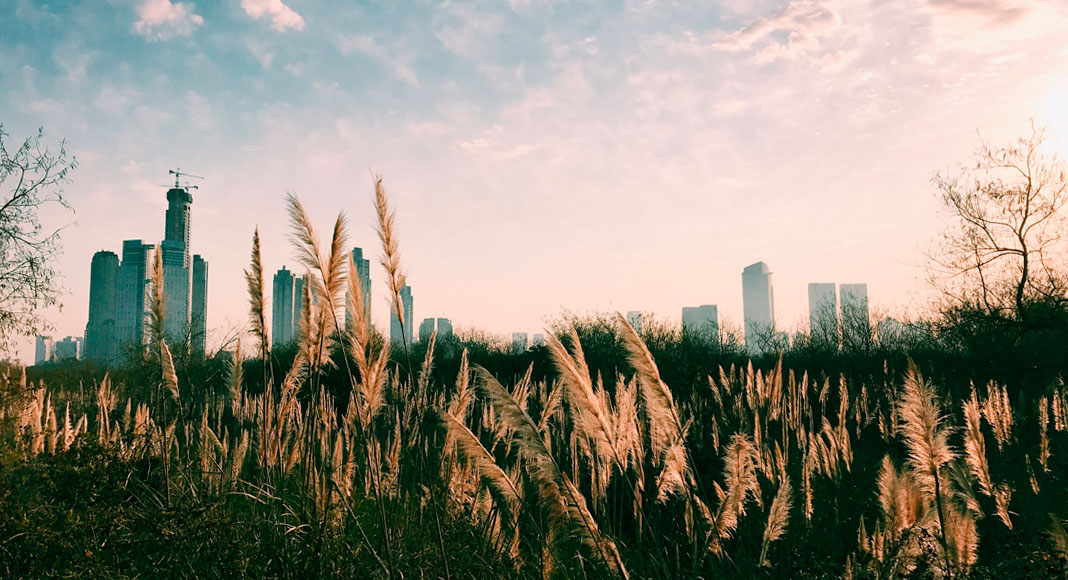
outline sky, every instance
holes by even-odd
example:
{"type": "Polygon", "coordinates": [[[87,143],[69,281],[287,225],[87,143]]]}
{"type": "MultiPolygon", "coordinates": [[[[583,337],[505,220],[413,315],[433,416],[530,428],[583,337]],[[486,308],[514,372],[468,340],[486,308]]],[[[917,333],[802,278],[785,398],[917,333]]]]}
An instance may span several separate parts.
{"type": "MultiPolygon", "coordinates": [[[[379,258],[372,202],[372,174],[380,174],[395,208],[403,265],[413,290],[415,319],[448,316],[456,326],[501,333],[538,331],[564,312],[640,310],[676,322],[683,306],[718,304],[721,320],[739,327],[742,315],[741,270],[760,260],[773,270],[777,325],[788,330],[805,325],[808,282],[867,283],[874,310],[913,313],[928,304],[927,253],[948,221],[930,179],[969,161],[981,138],[997,145],[1031,133],[1031,122],[1048,128],[1050,148],[1068,152],[1068,2],[1034,0],[723,0],[718,2],[642,0],[440,2],[281,0],[40,2],[0,0],[0,121],[13,144],[42,128],[53,147],[62,139],[80,163],[64,192],[74,212],[46,211],[45,227],[62,227],[62,308],[48,311],[58,337],[84,333],[91,257],[98,249],[120,252],[123,239],[162,239],[169,168],[196,173],[190,244],[209,261],[209,347],[248,323],[244,278],[254,228],[259,227],[267,280],[280,266],[297,267],[283,199],[296,192],[325,236],[339,210],[348,218],[352,243],[379,258]]],[[[373,316],[381,329],[389,328],[383,269],[372,267],[373,316]]],[[[27,340],[18,355],[32,361],[32,342],[27,340]]]]}

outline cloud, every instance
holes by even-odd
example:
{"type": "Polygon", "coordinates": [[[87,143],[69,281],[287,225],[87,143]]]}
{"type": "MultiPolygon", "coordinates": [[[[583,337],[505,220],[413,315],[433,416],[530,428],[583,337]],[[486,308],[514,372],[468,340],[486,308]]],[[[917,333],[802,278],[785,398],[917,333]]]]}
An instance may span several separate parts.
{"type": "Polygon", "coordinates": [[[377,42],[373,37],[366,35],[357,35],[359,36],[346,37],[342,39],[340,49],[343,54],[348,55],[354,52],[362,54],[376,61],[388,69],[398,79],[412,86],[419,86],[419,81],[412,67],[410,56],[389,50],[377,42]]]}
{"type": "Polygon", "coordinates": [[[991,23],[1006,24],[1013,22],[1026,14],[1029,10],[1029,6],[1024,3],[1007,0],[928,0],[932,7],[950,12],[967,13],[987,18],[991,23]]]}
{"type": "Polygon", "coordinates": [[[289,29],[300,30],[304,28],[305,23],[302,17],[288,6],[281,0],[242,0],[241,6],[249,16],[256,20],[266,17],[270,18],[273,28],[279,32],[283,32],[289,29]]]}
{"type": "Polygon", "coordinates": [[[135,31],[142,36],[151,41],[168,40],[175,37],[191,35],[197,27],[203,24],[203,18],[194,12],[190,6],[182,2],[172,3],[168,0],[146,0],[135,9],[140,19],[134,24],[135,31]]]}
{"type": "Polygon", "coordinates": [[[501,35],[504,25],[504,20],[500,15],[492,14],[468,5],[445,2],[435,16],[432,27],[435,37],[448,51],[466,58],[485,57],[491,40],[501,35]]]}
{"type": "Polygon", "coordinates": [[[716,49],[731,52],[757,51],[758,60],[769,61],[781,58],[788,58],[816,51],[820,46],[820,37],[830,31],[842,25],[842,18],[828,3],[812,0],[796,0],[772,16],[758,19],[753,23],[726,36],[713,44],[716,49]]]}

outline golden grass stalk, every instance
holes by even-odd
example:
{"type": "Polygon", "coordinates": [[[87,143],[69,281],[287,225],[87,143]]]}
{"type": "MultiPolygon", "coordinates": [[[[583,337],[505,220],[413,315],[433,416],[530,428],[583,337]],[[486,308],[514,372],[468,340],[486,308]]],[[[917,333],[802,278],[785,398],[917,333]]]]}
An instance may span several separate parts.
{"type": "Polygon", "coordinates": [[[527,467],[527,471],[536,483],[540,499],[548,512],[552,529],[549,535],[560,540],[575,536],[583,544],[590,548],[612,572],[624,578],[629,577],[613,541],[601,533],[582,496],[558,466],[534,422],[507,390],[484,368],[475,366],[475,371],[477,378],[476,387],[481,394],[488,399],[498,416],[498,420],[510,431],[514,443],[527,467]]]}
{"type": "Polygon", "coordinates": [[[165,314],[164,291],[164,279],[161,254],[161,250],[157,247],[154,256],[153,266],[151,278],[153,290],[150,308],[150,323],[152,339],[156,344],[163,343],[165,314]]]}
{"type": "Polygon", "coordinates": [[[237,340],[233,358],[230,364],[230,369],[228,383],[229,387],[230,401],[232,407],[239,405],[241,397],[243,378],[243,361],[242,344],[240,339],[237,340]]]}
{"type": "Polygon", "coordinates": [[[298,260],[308,269],[319,275],[308,277],[316,296],[325,303],[326,307],[331,313],[337,330],[341,330],[337,322],[337,313],[342,305],[340,298],[346,284],[347,271],[345,267],[347,254],[344,249],[347,237],[344,213],[339,213],[335,221],[328,253],[325,257],[321,250],[321,245],[311,220],[300,200],[294,193],[288,193],[286,199],[292,230],[291,238],[297,251],[298,260]]]}
{"type": "Polygon", "coordinates": [[[264,284],[263,271],[260,249],[260,239],[257,226],[254,232],[252,245],[250,269],[244,272],[249,296],[250,318],[253,333],[260,342],[260,356],[266,365],[269,358],[270,345],[265,312],[264,284]]]}
{"type": "Polygon", "coordinates": [[[1010,442],[1013,423],[1013,416],[1006,387],[999,387],[992,380],[987,387],[987,397],[984,401],[983,413],[993,430],[999,451],[1010,442]]]}
{"type": "Polygon", "coordinates": [[[949,430],[944,424],[945,420],[932,385],[925,381],[915,364],[911,362],[906,376],[904,393],[898,405],[900,416],[900,432],[904,435],[908,454],[908,461],[914,470],[917,481],[927,494],[934,498],[940,495],[939,484],[941,468],[954,459],[954,454],[948,443],[949,430]]]}
{"type": "MultiPolygon", "coordinates": [[[[714,535],[718,538],[725,538],[731,535],[737,526],[740,517],[746,514],[745,502],[749,496],[756,498],[759,491],[759,485],[756,474],[757,451],[753,444],[745,434],[735,433],[725,450],[724,465],[724,478],[726,489],[716,488],[721,501],[715,521],[714,535]]],[[[714,551],[719,549],[719,541],[714,541],[711,546],[714,551]]]]}
{"type": "Polygon", "coordinates": [[[767,554],[771,543],[780,538],[785,533],[789,519],[789,514],[792,503],[792,490],[788,476],[784,476],[771,505],[768,518],[763,537],[763,544],[760,559],[760,565],[766,567],[771,565],[767,558],[767,554]]]}
{"type": "Polygon", "coordinates": [[[438,414],[446,428],[450,437],[455,441],[461,457],[479,473],[496,501],[509,511],[513,518],[517,514],[520,503],[520,494],[512,480],[499,466],[494,458],[465,424],[450,412],[440,410],[438,414]]]}
{"type": "Polygon", "coordinates": [[[402,335],[406,335],[404,328],[404,309],[401,297],[401,290],[405,284],[407,278],[401,269],[400,255],[395,224],[395,212],[390,208],[388,198],[380,176],[374,176],[374,185],[375,205],[378,224],[378,233],[383,251],[381,263],[387,273],[387,283],[391,299],[392,313],[397,317],[402,329],[402,335]]]}
{"type": "Polygon", "coordinates": [[[616,458],[615,443],[605,408],[599,396],[595,393],[577,333],[573,326],[568,326],[574,354],[570,353],[555,334],[548,332],[547,345],[552,359],[561,376],[561,381],[565,388],[564,393],[569,403],[573,420],[582,438],[583,443],[590,442],[597,455],[603,458],[616,458]]]}
{"type": "Polygon", "coordinates": [[[970,398],[963,403],[963,412],[966,425],[964,433],[965,451],[965,459],[977,481],[982,492],[988,496],[992,496],[994,492],[994,486],[990,474],[986,454],[985,440],[981,430],[981,414],[975,390],[973,388],[970,398]]]}
{"type": "Polygon", "coordinates": [[[162,373],[164,384],[169,395],[173,398],[176,403],[181,403],[177,377],[171,353],[165,342],[160,342],[160,352],[162,368],[162,373]]]}
{"type": "Polygon", "coordinates": [[[653,452],[657,454],[663,453],[665,449],[684,440],[682,426],[671,391],[661,378],[658,368],[651,354],[635,330],[620,313],[616,313],[617,323],[621,331],[624,344],[628,352],[628,361],[636,373],[643,406],[650,429],[650,443],[653,452]]]}

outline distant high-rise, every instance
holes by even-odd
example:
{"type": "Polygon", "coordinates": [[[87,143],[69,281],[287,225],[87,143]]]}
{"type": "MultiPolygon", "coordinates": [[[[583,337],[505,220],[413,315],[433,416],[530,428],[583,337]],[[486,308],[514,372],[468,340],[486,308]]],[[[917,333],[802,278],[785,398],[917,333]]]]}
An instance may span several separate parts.
{"type": "Polygon", "coordinates": [[[53,359],[57,361],[70,360],[77,360],[82,358],[82,348],[83,342],[80,337],[68,336],[62,340],[54,343],[53,359]]]}
{"type": "MultiPolygon", "coordinates": [[[[371,317],[371,290],[370,267],[370,261],[363,258],[363,250],[356,246],[352,251],[352,259],[356,269],[356,274],[359,280],[361,292],[363,296],[363,310],[364,318],[370,325],[371,317]]],[[[346,310],[346,324],[351,324],[351,315],[346,310]]]]}
{"type": "Polygon", "coordinates": [[[528,334],[525,332],[514,332],[512,335],[512,349],[514,353],[523,353],[529,349],[528,334]]]}
{"type": "Polygon", "coordinates": [[[643,330],[643,317],[641,311],[629,311],[626,316],[627,321],[634,330],[640,335],[643,330]]]}
{"type": "Polygon", "coordinates": [[[411,344],[414,329],[413,328],[414,315],[413,310],[413,299],[410,286],[406,284],[401,288],[400,294],[404,317],[403,328],[395,312],[391,311],[391,316],[390,337],[392,341],[400,342],[405,341],[411,344]]]}
{"type": "Polygon", "coordinates": [[[531,341],[532,346],[543,346],[545,343],[545,335],[542,333],[535,333],[532,338],[532,343],[531,341]]]}
{"type": "Polygon", "coordinates": [[[452,336],[453,330],[451,320],[447,318],[443,318],[439,317],[437,320],[437,327],[438,337],[441,338],[452,336]]]}
{"type": "Polygon", "coordinates": [[[207,295],[208,281],[208,262],[203,259],[201,255],[193,255],[191,306],[190,324],[191,330],[191,345],[193,353],[201,355],[205,354],[206,344],[207,295]]]}
{"type": "Polygon", "coordinates": [[[177,184],[167,192],[168,206],[165,216],[165,235],[160,247],[164,278],[164,299],[165,317],[164,332],[172,341],[184,342],[190,332],[192,279],[191,274],[190,239],[191,205],[193,200],[188,188],[181,187],[177,184]]]}
{"type": "Polygon", "coordinates": [[[684,333],[695,335],[709,342],[718,342],[719,337],[718,314],[718,307],[715,305],[703,305],[695,307],[684,307],[682,310],[682,329],[684,333]]]}
{"type": "Polygon", "coordinates": [[[418,331],[418,335],[420,343],[426,343],[435,332],[436,330],[435,326],[436,322],[434,318],[426,318],[420,323],[418,331]]]}
{"type": "Polygon", "coordinates": [[[123,245],[122,259],[119,267],[116,303],[118,314],[116,321],[117,346],[120,352],[131,344],[142,345],[147,343],[148,327],[145,323],[151,302],[151,267],[155,245],[145,244],[140,240],[124,240],[123,245]]]}
{"type": "Polygon", "coordinates": [[[757,262],[745,268],[742,273],[743,289],[743,300],[745,335],[745,342],[750,352],[756,353],[763,352],[770,344],[774,336],[774,302],[772,280],[772,272],[765,262],[757,262]]]}
{"type": "Polygon", "coordinates": [[[810,340],[815,345],[837,348],[839,344],[839,330],[837,292],[835,283],[809,283],[808,288],[810,335],[810,340]]]}
{"type": "Polygon", "coordinates": [[[91,265],[88,318],[85,333],[84,350],[85,358],[104,363],[116,362],[118,352],[116,339],[117,299],[117,288],[119,268],[119,257],[112,251],[99,251],[94,254],[91,265]]]}
{"type": "Polygon", "coordinates": [[[272,331],[271,342],[273,346],[285,345],[292,341],[294,336],[294,304],[300,305],[301,297],[295,300],[294,289],[294,275],[284,266],[273,276],[272,297],[272,331]]]}
{"type": "Polygon", "coordinates": [[[35,352],[35,364],[40,364],[48,362],[52,359],[54,347],[54,341],[50,336],[36,335],[35,352]]]}
{"type": "Polygon", "coordinates": [[[840,289],[840,300],[843,346],[847,348],[867,347],[871,339],[867,285],[862,283],[860,284],[841,284],[840,289]]]}

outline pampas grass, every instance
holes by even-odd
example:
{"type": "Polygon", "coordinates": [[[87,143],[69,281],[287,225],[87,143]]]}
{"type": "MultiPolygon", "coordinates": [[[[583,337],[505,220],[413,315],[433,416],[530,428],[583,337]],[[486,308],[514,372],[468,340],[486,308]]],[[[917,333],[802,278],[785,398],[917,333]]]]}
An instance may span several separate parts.
{"type": "Polygon", "coordinates": [[[267,361],[270,355],[270,344],[267,324],[264,291],[264,281],[262,263],[260,251],[260,240],[257,226],[254,232],[252,244],[250,268],[244,272],[249,298],[249,304],[250,320],[252,332],[259,342],[260,346],[259,352],[262,360],[267,361]]]}

